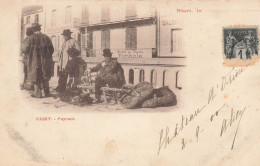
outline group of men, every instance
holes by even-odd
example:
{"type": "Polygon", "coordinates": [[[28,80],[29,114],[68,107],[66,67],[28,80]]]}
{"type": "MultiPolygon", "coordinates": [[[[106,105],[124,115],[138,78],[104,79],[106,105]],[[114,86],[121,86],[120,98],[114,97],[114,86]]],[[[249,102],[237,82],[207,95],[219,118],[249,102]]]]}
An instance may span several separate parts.
{"type": "MultiPolygon", "coordinates": [[[[44,92],[44,97],[49,97],[50,95],[49,83],[50,79],[53,74],[54,64],[52,57],[52,55],[54,52],[54,48],[51,39],[46,35],[41,32],[41,26],[37,23],[33,23],[31,27],[27,28],[26,33],[27,36],[24,40],[22,44],[22,53],[24,57],[24,84],[27,89],[34,89],[34,93],[30,96],[37,98],[43,98],[42,88],[44,92]]],[[[63,43],[59,61],[59,78],[58,85],[55,89],[56,91],[61,93],[65,91],[68,86],[74,84],[74,86],[80,82],[76,82],[72,79],[79,73],[79,64],[81,61],[79,57],[80,53],[80,47],[77,41],[71,37],[71,33],[70,29],[65,29],[62,34],[64,38],[64,43],[63,43]],[[70,78],[68,82],[68,77],[70,78]]],[[[110,87],[118,88],[122,87],[125,82],[124,74],[123,69],[116,59],[113,59],[110,49],[104,49],[103,52],[104,60],[95,67],[89,70],[89,72],[98,72],[95,82],[95,98],[94,102],[96,103],[100,102],[101,93],[100,88],[103,86],[107,85],[110,87]]]]}

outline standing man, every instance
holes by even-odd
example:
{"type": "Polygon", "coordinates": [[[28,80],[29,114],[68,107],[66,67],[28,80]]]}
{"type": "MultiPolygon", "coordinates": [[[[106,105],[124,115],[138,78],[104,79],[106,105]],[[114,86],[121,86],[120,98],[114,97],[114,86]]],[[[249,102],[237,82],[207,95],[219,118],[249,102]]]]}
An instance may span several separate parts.
{"type": "Polygon", "coordinates": [[[23,88],[28,89],[26,90],[31,90],[33,89],[33,85],[31,85],[28,78],[29,72],[29,56],[27,52],[26,51],[27,46],[28,48],[29,42],[29,38],[33,33],[33,31],[31,27],[28,27],[26,30],[26,34],[27,36],[22,43],[22,53],[23,57],[24,69],[24,79],[23,88]]]}
{"type": "Polygon", "coordinates": [[[125,84],[125,80],[124,71],[122,67],[117,61],[117,60],[112,58],[112,54],[110,51],[110,49],[104,49],[103,51],[104,61],[100,63],[95,67],[90,69],[90,72],[99,72],[96,77],[95,82],[95,100],[92,102],[96,103],[100,103],[101,101],[101,92],[100,88],[107,85],[112,88],[123,88],[121,87],[125,84]]]}
{"type": "Polygon", "coordinates": [[[29,44],[27,48],[28,53],[29,57],[29,79],[32,84],[33,82],[35,93],[31,95],[33,96],[31,97],[42,98],[42,90],[41,92],[42,86],[44,91],[45,97],[49,96],[50,93],[49,88],[49,81],[53,72],[53,65],[54,63],[52,59],[52,55],[54,51],[54,49],[50,38],[46,35],[42,33],[41,32],[41,25],[38,24],[40,23],[33,23],[31,27],[34,33],[29,39],[29,44]]]}
{"type": "Polygon", "coordinates": [[[232,57],[233,59],[233,48],[235,44],[237,41],[237,39],[232,35],[232,31],[230,31],[229,30],[228,35],[226,38],[226,54],[227,58],[231,59],[232,57]]]}
{"type": "Polygon", "coordinates": [[[72,68],[67,66],[72,59],[73,56],[79,56],[80,54],[80,47],[77,41],[71,37],[71,33],[70,29],[65,29],[61,35],[63,35],[65,42],[63,43],[61,53],[59,65],[60,65],[60,69],[58,85],[55,90],[59,92],[62,92],[66,90],[66,86],[69,73],[73,72],[71,71],[66,70],[69,68],[71,70],[76,70],[76,65],[75,68],[72,68]],[[75,55],[71,56],[69,55],[70,51],[68,50],[73,50],[74,53],[73,54],[75,55]]]}

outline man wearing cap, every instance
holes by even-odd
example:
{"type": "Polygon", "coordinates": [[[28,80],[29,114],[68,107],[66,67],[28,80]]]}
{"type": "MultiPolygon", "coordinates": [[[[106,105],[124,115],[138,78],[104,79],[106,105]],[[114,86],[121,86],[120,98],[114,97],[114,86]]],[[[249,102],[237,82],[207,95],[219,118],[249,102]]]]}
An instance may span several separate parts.
{"type": "Polygon", "coordinates": [[[66,86],[69,73],[71,73],[74,71],[69,71],[66,69],[74,70],[78,70],[75,68],[79,67],[76,65],[72,65],[75,67],[73,68],[66,66],[71,63],[70,62],[72,59],[72,57],[79,56],[80,54],[80,47],[77,41],[71,37],[71,33],[70,29],[65,29],[62,34],[65,42],[63,43],[61,53],[59,64],[60,65],[60,69],[58,85],[55,90],[59,92],[64,92],[62,91],[66,90],[66,86]],[[69,50],[73,50],[73,56],[69,55],[69,50]]]}
{"type": "Polygon", "coordinates": [[[101,92],[100,88],[106,85],[108,85],[108,87],[115,88],[121,88],[125,82],[124,71],[122,67],[117,61],[117,60],[112,58],[112,54],[110,51],[110,49],[104,49],[103,52],[104,60],[95,67],[90,69],[90,72],[98,72],[98,73],[95,80],[95,98],[94,103],[98,103],[101,102],[101,92]]]}
{"type": "Polygon", "coordinates": [[[34,33],[29,39],[29,44],[27,48],[26,49],[28,53],[29,57],[29,79],[32,84],[33,82],[35,94],[32,94],[32,97],[40,98],[42,97],[41,86],[42,84],[44,92],[46,98],[50,94],[49,87],[49,81],[53,73],[53,65],[54,63],[52,59],[52,55],[54,51],[54,49],[50,38],[46,35],[40,32],[41,30],[41,25],[38,24],[40,23],[33,23],[31,27],[34,33]]]}
{"type": "Polygon", "coordinates": [[[31,27],[28,27],[26,30],[26,34],[27,36],[23,41],[21,45],[22,53],[23,57],[24,69],[24,79],[23,88],[28,89],[26,90],[31,90],[33,89],[33,85],[31,85],[28,78],[29,72],[29,56],[27,52],[26,51],[27,46],[28,48],[29,42],[29,38],[32,34],[33,36],[33,31],[31,27]]]}

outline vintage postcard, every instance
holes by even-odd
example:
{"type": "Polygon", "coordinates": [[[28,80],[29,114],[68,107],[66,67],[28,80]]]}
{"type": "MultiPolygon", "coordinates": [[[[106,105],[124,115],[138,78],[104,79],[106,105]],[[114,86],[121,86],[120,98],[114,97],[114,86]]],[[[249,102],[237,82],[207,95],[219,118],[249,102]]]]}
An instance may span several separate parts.
{"type": "Polygon", "coordinates": [[[156,166],[231,166],[260,166],[260,107],[259,32],[260,2],[256,0],[248,1],[137,1],[69,0],[65,1],[55,0],[8,0],[1,2],[1,21],[0,70],[2,78],[0,84],[1,89],[0,134],[0,165],[7,166],[156,166]]]}

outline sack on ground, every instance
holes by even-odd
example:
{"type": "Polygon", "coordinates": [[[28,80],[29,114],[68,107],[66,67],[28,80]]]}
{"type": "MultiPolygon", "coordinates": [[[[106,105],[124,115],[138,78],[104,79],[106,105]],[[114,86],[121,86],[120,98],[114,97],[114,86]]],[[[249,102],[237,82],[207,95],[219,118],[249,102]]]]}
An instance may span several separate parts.
{"type": "Polygon", "coordinates": [[[148,98],[150,98],[153,93],[153,89],[152,85],[148,82],[140,82],[133,87],[130,92],[126,94],[120,99],[120,103],[126,108],[128,109],[139,108],[142,106],[143,101],[147,99],[148,98]]]}
{"type": "Polygon", "coordinates": [[[170,87],[165,86],[154,90],[154,94],[152,98],[147,100],[143,102],[142,107],[145,108],[154,108],[159,107],[172,106],[177,104],[177,102],[176,95],[168,88],[170,87]]]}

